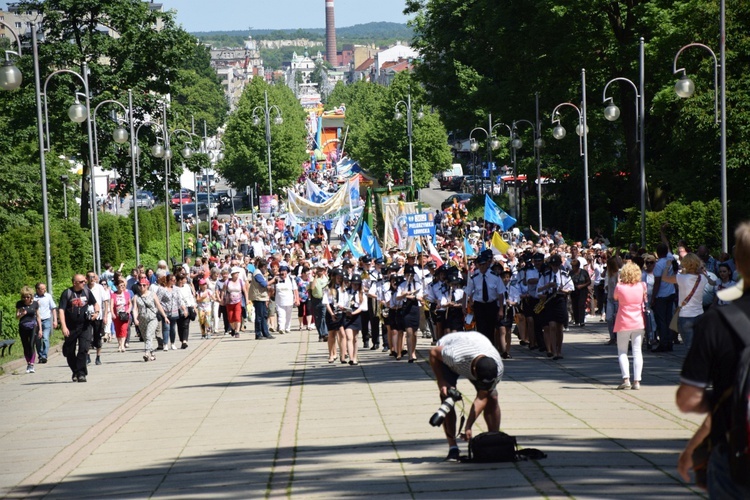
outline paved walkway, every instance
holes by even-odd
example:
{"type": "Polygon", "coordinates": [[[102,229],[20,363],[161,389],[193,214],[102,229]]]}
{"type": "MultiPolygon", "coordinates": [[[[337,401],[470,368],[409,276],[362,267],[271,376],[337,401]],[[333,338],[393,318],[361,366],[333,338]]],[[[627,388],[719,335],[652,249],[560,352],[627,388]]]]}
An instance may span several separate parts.
{"type": "MultiPolygon", "coordinates": [[[[387,498],[638,498],[695,497],[701,494],[682,482],[674,469],[678,453],[701,419],[679,413],[673,400],[684,347],[665,355],[646,354],[642,391],[614,391],[620,381],[614,346],[605,346],[604,325],[598,323],[566,334],[563,360],[555,362],[515,345],[500,390],[504,431],[517,436],[520,446],[540,448],[550,456],[538,462],[478,465],[442,462],[448,450],[441,431],[427,424],[439,401],[426,357],[430,341],[420,339],[420,360],[414,364],[394,360],[382,352],[363,351],[360,366],[328,364],[326,348],[313,332],[298,332],[259,342],[251,335],[202,341],[194,335],[189,349],[158,353],[156,362],[143,363],[137,341],[127,353],[117,353],[112,343],[106,344],[103,366],[91,366],[87,384],[72,383],[64,359],[57,353],[35,373],[0,377],[0,497],[19,498],[270,498],[332,498],[372,496],[387,498]]],[[[469,383],[460,380],[458,389],[473,399],[474,392],[469,383]]]]}

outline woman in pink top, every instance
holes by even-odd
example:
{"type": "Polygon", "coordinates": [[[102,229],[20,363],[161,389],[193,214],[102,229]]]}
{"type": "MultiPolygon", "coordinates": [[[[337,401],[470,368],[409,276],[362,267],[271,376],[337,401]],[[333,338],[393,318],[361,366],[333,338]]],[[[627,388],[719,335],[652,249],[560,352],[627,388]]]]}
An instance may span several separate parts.
{"type": "Polygon", "coordinates": [[[614,327],[617,336],[618,356],[623,382],[617,389],[631,389],[636,390],[640,389],[641,376],[643,364],[642,349],[642,342],[645,331],[643,311],[643,307],[647,296],[647,290],[645,284],[641,282],[641,270],[635,263],[629,262],[620,271],[620,282],[616,285],[613,298],[618,302],[618,307],[614,327]],[[629,361],[627,356],[629,342],[632,342],[633,364],[633,384],[630,383],[629,361]]]}

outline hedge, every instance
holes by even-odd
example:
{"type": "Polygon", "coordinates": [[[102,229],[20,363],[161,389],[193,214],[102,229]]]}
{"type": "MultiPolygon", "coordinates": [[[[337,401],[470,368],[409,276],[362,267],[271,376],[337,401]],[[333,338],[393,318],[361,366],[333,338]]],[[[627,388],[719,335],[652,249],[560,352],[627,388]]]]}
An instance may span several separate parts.
{"type": "MultiPolygon", "coordinates": [[[[19,293],[22,286],[46,281],[46,272],[43,228],[41,224],[30,226],[16,227],[0,235],[0,252],[7,263],[0,286],[0,309],[3,313],[1,338],[17,337],[17,322],[15,318],[15,305],[20,297],[19,293]]],[[[53,296],[57,299],[65,288],[70,286],[72,275],[93,269],[91,231],[70,220],[52,220],[50,224],[50,249],[53,277],[53,296]]],[[[116,268],[125,263],[123,271],[127,274],[135,265],[134,226],[132,217],[124,217],[101,212],[98,217],[101,260],[102,264],[109,262],[116,268]]],[[[156,263],[166,254],[165,237],[165,205],[149,210],[139,210],[141,261],[146,267],[156,267],[156,263]]],[[[170,256],[180,257],[180,243],[179,224],[172,218],[169,229],[176,232],[171,235],[170,256]]]]}

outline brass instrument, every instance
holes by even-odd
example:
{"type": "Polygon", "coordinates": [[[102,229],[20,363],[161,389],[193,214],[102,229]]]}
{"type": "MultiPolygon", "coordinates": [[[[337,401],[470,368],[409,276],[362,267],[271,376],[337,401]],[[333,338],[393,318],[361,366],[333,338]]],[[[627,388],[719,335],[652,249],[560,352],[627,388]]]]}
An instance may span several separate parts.
{"type": "Polygon", "coordinates": [[[544,295],[539,298],[539,302],[535,305],[534,309],[534,313],[536,314],[540,314],[544,309],[548,296],[544,295]]]}

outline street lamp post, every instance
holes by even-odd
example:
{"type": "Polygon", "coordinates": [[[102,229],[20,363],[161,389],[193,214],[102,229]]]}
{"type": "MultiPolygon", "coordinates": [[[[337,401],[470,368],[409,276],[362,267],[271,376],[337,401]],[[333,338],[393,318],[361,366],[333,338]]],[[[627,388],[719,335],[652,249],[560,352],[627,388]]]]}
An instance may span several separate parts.
{"type": "MultiPolygon", "coordinates": [[[[521,119],[512,121],[511,145],[513,158],[513,169],[515,193],[515,216],[521,221],[520,180],[518,177],[517,164],[517,151],[523,147],[523,143],[518,134],[518,124],[525,123],[531,127],[534,139],[533,144],[537,169],[537,182],[540,186],[539,172],[540,168],[540,155],[539,150],[543,145],[540,135],[540,128],[529,120],[521,119]]],[[[541,191],[538,187],[538,195],[541,201],[541,191]]],[[[539,208],[540,216],[540,227],[541,225],[541,204],[539,208]]]]}
{"type": "MultiPolygon", "coordinates": [[[[394,119],[398,121],[403,118],[403,114],[399,110],[399,106],[403,106],[406,110],[407,128],[407,133],[409,144],[409,170],[410,184],[414,187],[413,166],[413,112],[410,92],[407,96],[407,101],[400,100],[395,104],[394,111],[394,119]]],[[[424,117],[424,113],[421,109],[417,114],[417,119],[420,120],[424,117]]],[[[417,198],[419,199],[419,190],[416,189],[417,198]]]]}
{"type": "Polygon", "coordinates": [[[726,32],[725,11],[725,0],[720,1],[720,56],[718,60],[713,50],[704,44],[692,43],[681,47],[674,58],[673,67],[673,74],[683,73],[675,86],[675,91],[679,97],[686,98],[691,97],[695,90],[694,82],[687,76],[685,68],[677,68],[677,62],[680,55],[684,50],[690,47],[699,47],[709,51],[714,61],[715,118],[715,123],[720,125],[720,167],[722,234],[722,252],[728,252],[728,222],[727,207],[728,203],[727,186],[726,145],[726,66],[725,43],[726,32]]]}
{"type": "Polygon", "coordinates": [[[272,181],[271,148],[271,120],[270,116],[271,110],[276,110],[276,116],[274,119],[274,124],[279,125],[283,123],[283,120],[280,108],[276,105],[269,105],[267,91],[264,91],[265,102],[263,106],[257,106],[253,109],[252,116],[253,123],[256,127],[260,125],[260,118],[256,115],[259,110],[263,112],[265,123],[265,136],[267,147],[268,175],[269,175],[269,195],[273,195],[272,181]]]}
{"type": "MultiPolygon", "coordinates": [[[[94,261],[94,267],[97,273],[101,273],[101,263],[98,228],[98,213],[94,171],[95,167],[90,99],[88,80],[88,64],[83,62],[81,74],[71,70],[65,69],[58,70],[48,75],[42,87],[36,86],[40,148],[40,162],[42,166],[42,179],[43,201],[46,196],[46,166],[44,158],[44,153],[50,150],[50,139],[47,102],[47,86],[52,77],[61,74],[69,74],[79,79],[83,86],[84,93],[75,92],[75,103],[68,110],[69,119],[76,123],[87,123],[90,174],[89,178],[90,196],[92,207],[92,234],[94,261]],[[85,104],[81,104],[79,98],[82,94],[85,99],[85,104]]],[[[37,79],[39,74],[39,63],[36,28],[32,23],[32,42],[35,70],[37,79]]],[[[45,223],[45,229],[48,233],[48,214],[45,223]]]]}
{"type": "Polygon", "coordinates": [[[579,136],[579,140],[580,156],[582,156],[584,161],[584,184],[585,206],[585,221],[586,227],[585,236],[587,240],[590,238],[590,207],[589,190],[588,167],[588,129],[586,115],[586,90],[585,69],[582,69],[582,102],[580,108],[571,103],[562,103],[556,106],[551,115],[551,121],[554,126],[552,134],[555,139],[560,140],[564,138],[566,134],[566,130],[560,123],[559,109],[566,106],[572,107],[578,114],[579,118],[579,122],[576,128],[576,132],[579,136]]]}
{"type": "Polygon", "coordinates": [[[67,189],[69,177],[66,175],[61,175],[60,178],[61,182],[63,185],[64,208],[64,216],[65,220],[68,220],[67,194],[67,189]]]}
{"type": "Polygon", "coordinates": [[[644,50],[644,39],[640,38],[640,62],[641,82],[640,91],[633,81],[623,77],[617,77],[609,81],[605,86],[603,92],[603,104],[610,104],[605,108],[604,113],[605,118],[610,121],[614,121],[618,119],[620,115],[620,110],[614,103],[612,97],[607,97],[607,89],[611,83],[618,81],[626,82],[632,87],[635,93],[635,119],[638,129],[638,133],[636,137],[636,142],[639,146],[640,193],[640,208],[641,214],[640,225],[641,247],[645,249],[646,243],[646,190],[645,167],[645,126],[643,86],[644,50]]]}
{"type": "MultiPolygon", "coordinates": [[[[138,173],[140,170],[140,157],[141,149],[138,144],[138,140],[141,128],[145,125],[153,127],[163,133],[162,127],[157,123],[146,120],[140,123],[131,134],[131,138],[130,153],[132,165],[132,175],[134,203],[134,219],[135,229],[136,255],[137,263],[140,263],[139,236],[137,187],[136,182],[138,173]]],[[[168,204],[170,200],[165,200],[165,209],[169,210],[168,204]]],[[[132,109],[132,95],[129,95],[129,100],[132,109]]],[[[131,120],[131,131],[133,128],[133,123],[131,120]]]]}
{"type": "MultiPolygon", "coordinates": [[[[181,156],[185,159],[192,157],[193,151],[190,146],[192,143],[192,137],[196,135],[184,129],[176,129],[171,131],[171,136],[176,137],[180,134],[184,134],[188,136],[188,140],[183,143],[184,147],[180,151],[181,156]]],[[[180,193],[179,197],[180,213],[180,230],[181,242],[182,260],[184,261],[185,254],[184,233],[184,215],[182,197],[182,185],[180,180],[180,193]]],[[[197,185],[196,185],[194,206],[196,219],[196,226],[198,226],[200,219],[198,208],[198,194],[197,185]]],[[[182,166],[184,171],[185,166],[184,162],[182,166]]],[[[207,200],[207,207],[209,204],[207,200]]]]}
{"type": "MultiPolygon", "coordinates": [[[[490,164],[492,160],[491,151],[497,149],[500,144],[496,137],[493,136],[490,127],[490,131],[481,127],[474,127],[469,134],[469,139],[470,143],[469,147],[472,153],[476,153],[479,149],[479,145],[477,141],[473,136],[474,132],[479,131],[483,131],[487,140],[488,160],[488,164],[490,164]]],[[[484,182],[482,179],[482,189],[484,192],[484,182]]],[[[475,195],[477,191],[477,184],[475,183],[475,195]]],[[[477,162],[474,161],[475,167],[477,162]]],[[[490,116],[490,124],[491,122],[491,114],[490,116]]],[[[475,169],[475,175],[476,173],[476,167],[475,169]]],[[[475,176],[475,180],[476,182],[476,174],[475,176]]],[[[491,166],[489,166],[490,170],[491,166]]]]}

